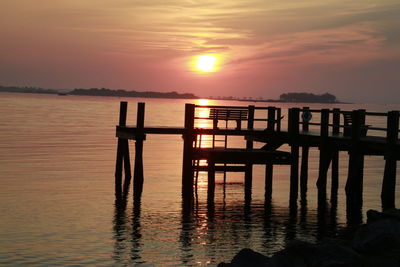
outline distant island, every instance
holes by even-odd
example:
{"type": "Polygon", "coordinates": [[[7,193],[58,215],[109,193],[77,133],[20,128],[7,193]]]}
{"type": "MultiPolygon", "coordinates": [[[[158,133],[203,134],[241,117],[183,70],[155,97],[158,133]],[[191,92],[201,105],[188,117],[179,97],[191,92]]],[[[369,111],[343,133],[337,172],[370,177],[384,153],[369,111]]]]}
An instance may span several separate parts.
{"type": "Polygon", "coordinates": [[[67,94],[74,95],[79,95],[102,96],[109,96],[128,97],[132,97],[155,98],[163,98],[186,99],[197,99],[198,97],[193,94],[189,93],[178,93],[174,91],[170,92],[159,92],[147,91],[143,92],[135,91],[128,91],[120,89],[118,90],[114,90],[102,88],[100,89],[94,88],[89,89],[75,89],[67,94]]]}
{"type": "Polygon", "coordinates": [[[326,93],[321,95],[317,95],[312,93],[306,93],[304,92],[298,93],[292,92],[294,93],[285,93],[280,95],[279,99],[253,99],[249,98],[245,99],[241,99],[240,101],[263,102],[280,102],[301,103],[344,103],[337,100],[336,96],[332,95],[333,94],[326,93]]]}
{"type": "Polygon", "coordinates": [[[99,96],[107,96],[126,97],[149,98],[162,98],[185,99],[199,99],[196,95],[189,93],[178,93],[174,91],[170,92],[160,92],[146,91],[142,92],[138,91],[128,91],[120,89],[119,90],[115,90],[103,88],[78,89],[70,90],[59,90],[47,89],[32,87],[28,87],[0,86],[0,92],[5,92],[28,93],[48,94],[71,95],[99,96]]]}
{"type": "Polygon", "coordinates": [[[337,99],[334,95],[327,93],[321,95],[317,95],[310,93],[286,93],[280,95],[280,101],[285,102],[297,102],[318,103],[338,103],[337,99]]]}

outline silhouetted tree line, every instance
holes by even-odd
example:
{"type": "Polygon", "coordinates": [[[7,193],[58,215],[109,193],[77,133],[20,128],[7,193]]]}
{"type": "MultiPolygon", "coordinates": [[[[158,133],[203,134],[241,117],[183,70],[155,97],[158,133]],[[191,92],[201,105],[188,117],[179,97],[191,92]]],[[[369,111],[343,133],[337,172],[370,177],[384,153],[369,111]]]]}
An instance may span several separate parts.
{"type": "Polygon", "coordinates": [[[335,96],[331,94],[327,93],[321,95],[317,95],[310,93],[285,93],[280,95],[280,101],[285,102],[298,102],[319,103],[336,103],[338,102],[335,96]]]}
{"type": "Polygon", "coordinates": [[[75,89],[68,94],[75,95],[79,95],[102,96],[111,96],[128,97],[132,97],[155,98],[171,98],[190,99],[199,98],[193,94],[187,93],[180,94],[175,91],[169,92],[159,92],[147,91],[143,92],[133,91],[128,91],[120,89],[118,90],[114,90],[103,88],[100,89],[96,88],[89,89],[75,89]]]}
{"type": "MultiPolygon", "coordinates": [[[[114,90],[103,88],[100,89],[96,88],[89,89],[74,89],[67,94],[76,95],[101,96],[133,97],[154,98],[164,98],[187,99],[194,99],[198,97],[193,94],[189,93],[184,93],[180,94],[175,91],[169,92],[154,92],[150,91],[144,92],[120,90],[114,90]]],[[[51,89],[47,89],[32,87],[24,87],[4,86],[0,86],[0,92],[30,93],[53,94],[59,94],[62,92],[55,90],[51,89]]],[[[66,90],[62,90],[63,94],[65,94],[66,90]]]]}
{"type": "Polygon", "coordinates": [[[8,92],[27,93],[34,93],[51,94],[55,94],[59,93],[58,91],[50,89],[45,89],[33,87],[22,87],[4,86],[0,86],[0,91],[3,92],[8,92]]]}

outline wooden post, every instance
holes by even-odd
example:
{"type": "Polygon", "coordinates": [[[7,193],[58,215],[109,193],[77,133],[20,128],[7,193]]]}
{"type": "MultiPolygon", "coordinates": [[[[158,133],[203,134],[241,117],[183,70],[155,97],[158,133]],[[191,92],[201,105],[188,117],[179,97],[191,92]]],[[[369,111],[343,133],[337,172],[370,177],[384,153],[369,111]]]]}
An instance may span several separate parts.
{"type": "MultiPolygon", "coordinates": [[[[143,132],[134,137],[136,141],[135,144],[135,153],[134,176],[134,182],[133,186],[134,194],[134,199],[140,199],[142,194],[143,188],[144,177],[143,170],[143,141],[145,140],[145,136],[143,132]]],[[[137,119],[136,128],[143,131],[144,125],[145,107],[145,103],[139,102],[137,109],[137,119]]]]}
{"type": "Polygon", "coordinates": [[[338,108],[334,108],[333,111],[333,121],[332,134],[335,135],[339,134],[340,132],[340,109],[338,108]]]}
{"type": "Polygon", "coordinates": [[[395,145],[398,139],[399,123],[399,111],[390,111],[387,115],[387,134],[386,141],[385,164],[384,176],[381,195],[382,209],[385,210],[392,208],[395,208],[395,199],[396,177],[396,170],[397,166],[395,145]]]}
{"type": "Polygon", "coordinates": [[[277,120],[276,131],[279,132],[281,131],[281,108],[277,108],[277,120]]]}
{"type": "Polygon", "coordinates": [[[192,163],[193,151],[193,143],[195,139],[195,136],[193,131],[194,127],[194,123],[195,105],[193,104],[185,104],[185,132],[183,136],[184,140],[183,151],[183,155],[182,178],[182,193],[183,201],[186,202],[191,203],[193,198],[193,181],[194,175],[192,163]]]}
{"type": "Polygon", "coordinates": [[[126,199],[128,195],[129,191],[130,184],[131,180],[131,168],[130,159],[129,144],[129,140],[127,139],[122,139],[123,143],[124,151],[124,161],[125,177],[123,187],[123,197],[126,199]]]}
{"type": "Polygon", "coordinates": [[[209,159],[208,162],[208,187],[207,196],[207,200],[209,204],[214,203],[215,187],[215,164],[213,160],[214,159],[209,159]]]}
{"type": "MultiPolygon", "coordinates": [[[[332,154],[331,176],[331,202],[335,204],[337,202],[337,198],[339,183],[339,150],[337,149],[333,149],[332,154]]],[[[333,112],[333,121],[332,134],[337,136],[340,132],[340,109],[334,107],[333,112]]]]}
{"type": "MultiPolygon", "coordinates": [[[[252,181],[252,164],[246,164],[245,177],[245,198],[249,199],[250,197],[251,199],[252,181]]],[[[251,106],[248,106],[248,122],[247,129],[249,130],[253,130],[254,126],[254,114],[255,108],[253,105],[249,105],[251,106]]],[[[246,143],[246,149],[253,149],[253,141],[251,140],[247,140],[246,143]]]]}
{"type": "Polygon", "coordinates": [[[289,110],[288,127],[289,137],[291,149],[291,157],[292,159],[290,173],[290,206],[293,206],[297,204],[298,192],[298,180],[299,176],[298,172],[299,166],[299,148],[298,144],[299,126],[299,108],[291,108],[289,110]]]}
{"type": "Polygon", "coordinates": [[[346,193],[347,211],[347,215],[348,219],[354,223],[359,220],[358,216],[353,219],[354,215],[359,213],[362,207],[362,200],[363,166],[364,161],[362,152],[359,143],[361,132],[362,111],[358,110],[352,111],[352,124],[350,145],[349,154],[349,159],[348,176],[345,188],[346,193]]]}
{"type": "Polygon", "coordinates": [[[274,107],[268,107],[267,127],[267,131],[269,131],[273,132],[275,128],[275,124],[276,124],[278,120],[276,118],[276,108],[274,107]]]}
{"type": "MultiPolygon", "coordinates": [[[[265,171],[265,198],[267,201],[271,201],[272,197],[273,176],[273,165],[272,163],[270,164],[266,164],[265,171]]],[[[268,107],[268,112],[267,131],[269,132],[273,132],[275,128],[276,118],[276,108],[274,107],[268,107]]]]}
{"type": "Polygon", "coordinates": [[[321,203],[326,201],[326,196],[327,176],[327,172],[329,168],[331,157],[331,152],[328,145],[327,140],[329,132],[329,109],[321,109],[321,123],[320,134],[321,142],[319,148],[320,152],[319,161],[319,173],[317,182],[318,192],[318,199],[321,203]]]}
{"type": "MultiPolygon", "coordinates": [[[[309,146],[303,144],[302,149],[301,165],[300,176],[300,183],[301,199],[305,201],[307,193],[308,175],[308,162],[309,150],[309,146]]],[[[309,131],[309,121],[304,120],[304,117],[302,120],[302,131],[305,131],[303,132],[309,131]]],[[[309,107],[303,107],[303,112],[309,112],[309,107]]]]}
{"type": "MultiPolygon", "coordinates": [[[[115,192],[117,197],[121,197],[122,195],[122,174],[124,161],[124,157],[125,157],[127,153],[126,148],[127,150],[128,140],[126,139],[118,138],[117,153],[116,157],[115,180],[115,192]]],[[[119,125],[120,126],[126,126],[127,108],[127,102],[120,102],[119,125]]],[[[125,159],[125,171],[126,179],[128,176],[130,180],[130,168],[129,157],[128,160],[128,165],[125,159]],[[126,171],[129,170],[129,172],[126,171]]],[[[128,152],[129,154],[129,149],[128,152]]]]}

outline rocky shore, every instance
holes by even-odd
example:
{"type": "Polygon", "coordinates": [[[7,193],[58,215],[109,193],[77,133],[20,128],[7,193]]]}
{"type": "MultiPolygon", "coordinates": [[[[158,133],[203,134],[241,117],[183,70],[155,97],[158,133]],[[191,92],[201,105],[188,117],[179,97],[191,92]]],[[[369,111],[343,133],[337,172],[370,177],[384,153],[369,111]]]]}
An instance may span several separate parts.
{"type": "Polygon", "coordinates": [[[382,212],[371,210],[367,211],[367,223],[363,225],[355,227],[348,227],[342,230],[338,233],[337,237],[324,240],[318,243],[311,243],[297,240],[292,242],[284,249],[276,253],[269,257],[263,255],[250,249],[243,249],[232,259],[231,263],[220,263],[217,267],[327,267],[400,267],[400,210],[395,209],[382,212]]]}

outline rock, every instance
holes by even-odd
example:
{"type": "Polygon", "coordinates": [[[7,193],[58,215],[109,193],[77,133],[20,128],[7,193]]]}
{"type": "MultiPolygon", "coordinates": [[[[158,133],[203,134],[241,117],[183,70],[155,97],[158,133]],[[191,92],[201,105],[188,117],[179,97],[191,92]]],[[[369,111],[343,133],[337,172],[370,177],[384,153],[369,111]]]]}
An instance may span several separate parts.
{"type": "Polygon", "coordinates": [[[354,267],[361,266],[361,256],[349,247],[344,245],[342,242],[331,241],[318,244],[313,244],[301,241],[293,241],[283,250],[275,254],[271,257],[269,267],[354,267]]]}
{"type": "Polygon", "coordinates": [[[379,212],[374,210],[368,210],[367,213],[367,224],[384,219],[391,219],[400,221],[400,210],[396,209],[391,209],[383,212],[379,212]]]}
{"type": "Polygon", "coordinates": [[[354,238],[352,242],[354,249],[363,253],[377,252],[395,248],[400,248],[400,220],[386,219],[380,219],[359,228],[356,232],[354,238]]]}
{"type": "Polygon", "coordinates": [[[243,249],[234,257],[231,263],[219,263],[219,267],[295,267],[373,267],[377,266],[394,267],[400,267],[400,210],[393,209],[383,212],[379,212],[371,210],[367,212],[367,224],[362,226],[348,227],[339,232],[337,238],[324,240],[320,243],[314,244],[302,241],[293,241],[288,244],[286,248],[276,253],[270,258],[267,257],[250,249],[243,249]]]}
{"type": "Polygon", "coordinates": [[[232,260],[231,264],[236,267],[262,267],[267,266],[269,259],[268,257],[261,254],[250,249],[246,248],[242,249],[237,255],[236,254],[232,260]]]}

